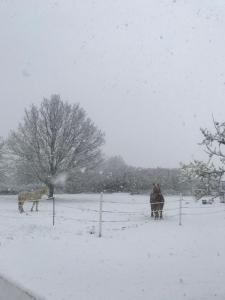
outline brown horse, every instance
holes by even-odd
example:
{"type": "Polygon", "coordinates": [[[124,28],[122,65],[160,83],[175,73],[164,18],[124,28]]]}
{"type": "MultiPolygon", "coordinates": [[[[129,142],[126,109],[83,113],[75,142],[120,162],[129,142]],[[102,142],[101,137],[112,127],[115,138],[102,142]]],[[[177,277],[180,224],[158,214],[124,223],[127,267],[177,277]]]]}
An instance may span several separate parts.
{"type": "Polygon", "coordinates": [[[48,188],[46,187],[44,187],[37,190],[31,192],[27,191],[20,192],[18,196],[18,208],[20,213],[23,213],[24,211],[24,207],[23,209],[24,202],[29,201],[27,202],[32,202],[33,204],[31,208],[31,211],[33,211],[35,205],[36,207],[36,211],[38,211],[38,207],[39,201],[42,197],[44,195],[48,193],[48,188]]]}
{"type": "Polygon", "coordinates": [[[164,204],[164,198],[161,192],[161,190],[159,184],[155,185],[154,183],[153,187],[153,191],[150,195],[150,199],[151,213],[151,217],[153,217],[156,219],[162,219],[163,217],[163,213],[162,215],[164,204]]]}

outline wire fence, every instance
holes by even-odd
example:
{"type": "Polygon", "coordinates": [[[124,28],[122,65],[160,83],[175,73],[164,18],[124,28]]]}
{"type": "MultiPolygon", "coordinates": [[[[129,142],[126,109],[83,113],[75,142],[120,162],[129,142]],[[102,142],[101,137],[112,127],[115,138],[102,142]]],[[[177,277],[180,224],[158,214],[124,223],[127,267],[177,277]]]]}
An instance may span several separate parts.
{"type": "MultiPolygon", "coordinates": [[[[88,223],[98,225],[99,231],[98,229],[99,236],[102,236],[103,224],[135,223],[143,221],[149,221],[151,213],[150,208],[150,203],[145,201],[146,199],[127,201],[116,201],[105,199],[103,193],[99,197],[99,203],[94,202],[96,207],[91,208],[85,207],[80,207],[75,205],[71,205],[61,202],[58,203],[52,198],[54,206],[49,203],[48,210],[43,210],[39,213],[35,214],[28,212],[24,214],[15,214],[16,209],[14,210],[0,208],[0,219],[29,219],[29,217],[35,219],[51,219],[54,226],[56,220],[66,222],[71,221],[83,223],[88,223]],[[68,208],[73,215],[72,216],[67,215],[68,208]],[[79,212],[86,214],[80,216],[79,212]],[[129,211],[129,205],[133,208],[129,211]],[[55,210],[55,202],[57,203],[55,210]],[[79,218],[75,216],[79,214],[79,218]]],[[[166,200],[163,210],[163,215],[165,219],[176,218],[178,219],[178,224],[182,226],[183,218],[187,216],[198,216],[218,214],[225,215],[225,204],[220,202],[208,203],[207,204],[191,202],[184,199],[181,194],[179,198],[166,200]]]]}

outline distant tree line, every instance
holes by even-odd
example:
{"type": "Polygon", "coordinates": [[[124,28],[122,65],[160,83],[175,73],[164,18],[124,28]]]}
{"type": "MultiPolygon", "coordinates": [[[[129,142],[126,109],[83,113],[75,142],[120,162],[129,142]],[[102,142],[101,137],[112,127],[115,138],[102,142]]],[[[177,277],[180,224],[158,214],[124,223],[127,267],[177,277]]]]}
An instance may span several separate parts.
{"type": "MultiPolygon", "coordinates": [[[[191,186],[180,182],[180,169],[154,168],[139,168],[127,165],[120,156],[115,156],[103,160],[99,165],[92,168],[82,168],[74,170],[73,172],[69,171],[62,174],[55,183],[56,192],[63,193],[96,193],[103,192],[107,193],[124,192],[134,194],[150,193],[153,183],[159,182],[164,193],[169,194],[190,193],[191,189],[191,186]]],[[[0,188],[0,193],[16,193],[21,190],[31,190],[39,187],[40,182],[33,177],[28,177],[27,173],[29,169],[18,174],[18,169],[14,169],[10,174],[10,178],[1,181],[0,188]]]]}
{"type": "Polygon", "coordinates": [[[163,191],[170,194],[177,194],[181,192],[187,193],[191,190],[191,186],[179,182],[180,178],[180,169],[154,168],[139,168],[127,165],[120,156],[116,156],[104,160],[98,167],[93,170],[82,170],[69,177],[65,185],[62,189],[65,192],[71,193],[92,192],[102,192],[102,191],[110,193],[115,192],[125,192],[134,194],[149,193],[152,188],[153,183],[159,183],[163,191]]]}

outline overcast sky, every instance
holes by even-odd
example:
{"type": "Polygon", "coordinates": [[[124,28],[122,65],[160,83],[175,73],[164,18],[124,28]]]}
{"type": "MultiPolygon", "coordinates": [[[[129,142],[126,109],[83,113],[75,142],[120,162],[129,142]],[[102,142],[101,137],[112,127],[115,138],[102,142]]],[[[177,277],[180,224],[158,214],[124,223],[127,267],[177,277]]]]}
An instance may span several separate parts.
{"type": "Polygon", "coordinates": [[[71,102],[79,102],[100,129],[106,133],[106,143],[104,150],[107,155],[121,155],[128,164],[145,167],[177,167],[181,161],[187,162],[194,158],[202,158],[203,154],[197,144],[201,139],[199,127],[211,127],[212,115],[219,121],[225,121],[225,2],[221,0],[172,0],[168,1],[152,0],[73,0],[52,1],[47,0],[0,0],[0,135],[6,137],[10,130],[16,128],[24,113],[24,109],[32,103],[40,103],[43,98],[58,93],[62,99],[71,102]]]}

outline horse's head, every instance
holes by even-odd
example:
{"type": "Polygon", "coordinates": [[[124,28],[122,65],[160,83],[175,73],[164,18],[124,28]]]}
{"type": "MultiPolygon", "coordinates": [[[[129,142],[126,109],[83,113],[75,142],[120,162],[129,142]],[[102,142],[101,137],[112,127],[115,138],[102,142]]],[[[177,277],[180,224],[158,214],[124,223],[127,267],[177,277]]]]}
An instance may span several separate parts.
{"type": "Polygon", "coordinates": [[[42,195],[48,195],[48,187],[46,186],[39,189],[39,190],[42,195]]]}

